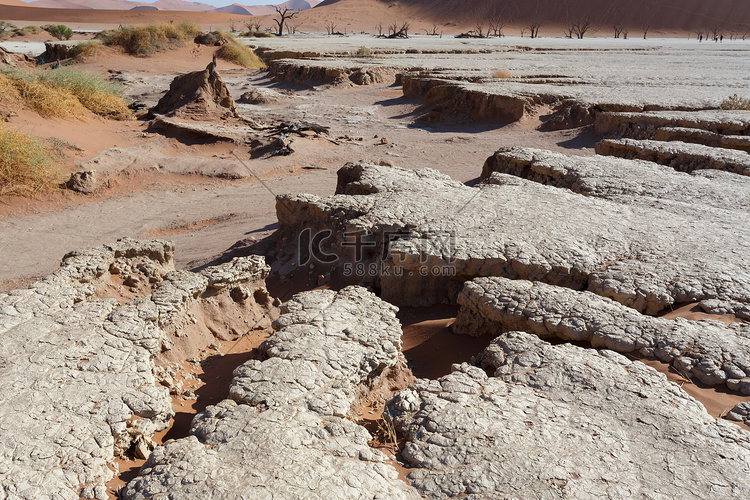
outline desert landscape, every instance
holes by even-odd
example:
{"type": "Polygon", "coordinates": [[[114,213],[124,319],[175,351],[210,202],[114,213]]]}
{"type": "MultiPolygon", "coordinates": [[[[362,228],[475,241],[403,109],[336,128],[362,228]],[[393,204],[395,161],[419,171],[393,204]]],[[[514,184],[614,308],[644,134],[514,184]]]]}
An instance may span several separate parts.
{"type": "Polygon", "coordinates": [[[72,0],[0,0],[0,467],[0,499],[280,498],[740,498],[750,493],[750,73],[750,7],[740,2],[549,2],[325,0],[268,5],[72,0]]]}

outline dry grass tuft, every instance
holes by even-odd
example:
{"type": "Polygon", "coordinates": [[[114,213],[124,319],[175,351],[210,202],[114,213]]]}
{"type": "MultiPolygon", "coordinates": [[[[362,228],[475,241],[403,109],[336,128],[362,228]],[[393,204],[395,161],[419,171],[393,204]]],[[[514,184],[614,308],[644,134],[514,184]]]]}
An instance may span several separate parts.
{"type": "Polygon", "coordinates": [[[38,140],[10,129],[0,123],[0,196],[14,195],[23,196],[32,196],[40,192],[50,190],[54,188],[59,175],[45,146],[38,140]]]}
{"type": "Polygon", "coordinates": [[[14,85],[24,103],[39,114],[46,117],[79,118],[84,118],[86,115],[86,109],[76,97],[69,90],[58,88],[45,82],[34,79],[29,79],[19,78],[17,79],[12,79],[14,85]]]}
{"type": "Polygon", "coordinates": [[[24,27],[13,29],[13,36],[15,37],[26,36],[32,34],[36,35],[42,32],[42,28],[38,26],[34,25],[30,25],[24,27]]]}
{"type": "Polygon", "coordinates": [[[492,74],[492,78],[496,78],[501,79],[511,78],[511,74],[510,71],[503,69],[497,69],[499,70],[495,70],[492,74]]]}
{"type": "Polygon", "coordinates": [[[244,37],[263,38],[268,38],[276,36],[266,31],[254,30],[256,31],[249,31],[241,33],[240,36],[244,37]]]}
{"type": "Polygon", "coordinates": [[[182,46],[186,40],[198,34],[200,30],[193,21],[185,20],[178,24],[162,23],[138,27],[132,26],[122,27],[118,29],[101,31],[98,36],[105,45],[122,47],[129,54],[141,57],[148,57],[158,52],[182,46]]]}
{"type": "Polygon", "coordinates": [[[11,78],[0,72],[0,102],[10,103],[14,103],[21,102],[21,97],[13,82],[11,78]]]}
{"type": "Polygon", "coordinates": [[[365,46],[360,46],[353,54],[354,56],[359,57],[374,57],[373,53],[371,49],[365,46]]]}
{"type": "Polygon", "coordinates": [[[724,100],[719,107],[724,110],[750,110],[750,98],[741,98],[737,93],[724,100]]]}
{"type": "Polygon", "coordinates": [[[91,58],[95,56],[99,51],[102,45],[96,41],[90,40],[88,41],[80,42],[73,47],[70,52],[71,57],[77,61],[83,61],[91,58]]]}
{"type": "Polygon", "coordinates": [[[123,120],[132,117],[131,112],[119,95],[118,89],[97,76],[64,67],[53,70],[41,71],[23,71],[19,69],[6,69],[0,82],[0,88],[13,88],[19,99],[32,109],[46,117],[83,118],[87,115],[87,109],[96,114],[110,118],[123,120]]]}
{"type": "Polygon", "coordinates": [[[43,73],[42,79],[56,87],[70,91],[79,101],[83,106],[98,115],[119,120],[125,120],[131,117],[131,112],[122,99],[118,88],[96,75],[85,73],[65,67],[43,73]]]}
{"type": "Polygon", "coordinates": [[[249,68],[265,68],[265,64],[260,59],[251,49],[238,41],[230,34],[222,33],[227,41],[217,52],[217,57],[224,60],[249,68]]]}

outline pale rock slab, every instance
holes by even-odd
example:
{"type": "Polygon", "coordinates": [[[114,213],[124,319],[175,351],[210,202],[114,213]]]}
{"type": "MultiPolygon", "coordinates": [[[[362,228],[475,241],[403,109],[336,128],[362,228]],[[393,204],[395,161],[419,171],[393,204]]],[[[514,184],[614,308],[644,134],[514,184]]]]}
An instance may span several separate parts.
{"type": "Polygon", "coordinates": [[[750,395],[750,324],[734,323],[727,325],[711,320],[691,321],[680,318],[674,320],[650,317],[609,299],[589,292],[581,292],[537,282],[499,278],[478,278],[467,283],[458,298],[461,308],[452,329],[457,333],[471,335],[497,335],[503,332],[518,330],[535,334],[542,338],[558,338],[566,340],[590,342],[593,347],[605,347],[622,353],[635,352],[671,363],[681,372],[695,378],[708,385],[726,384],[732,389],[750,395]]]}
{"type": "Polygon", "coordinates": [[[679,213],[655,207],[631,205],[590,197],[505,174],[494,174],[490,183],[471,188],[429,168],[415,171],[360,162],[345,165],[340,171],[336,195],[325,198],[307,194],[277,196],[278,245],[288,251],[287,272],[303,264],[304,234],[322,235],[319,249],[341,267],[352,261],[357,234],[365,237],[360,261],[377,272],[362,279],[379,289],[383,298],[395,304],[424,305],[454,301],[466,280],[479,276],[499,276],[545,282],[574,289],[588,289],[651,315],[674,303],[716,299],[750,303],[750,273],[744,264],[750,251],[750,235],[743,228],[750,227],[748,212],[711,211],[679,213]],[[705,225],[704,213],[714,213],[714,223],[705,225]]]}
{"type": "Polygon", "coordinates": [[[481,362],[493,375],[468,364],[454,365],[452,373],[437,380],[418,380],[407,390],[397,393],[387,406],[398,429],[408,439],[402,455],[417,469],[408,476],[410,482],[425,498],[622,498],[627,497],[664,498],[737,498],[750,494],[750,434],[731,423],[713,420],[701,405],[653,369],[611,351],[584,349],[568,344],[554,346],[528,333],[510,332],[494,340],[481,356],[481,362]]]}
{"type": "Polygon", "coordinates": [[[364,428],[346,418],[359,390],[366,389],[387,369],[399,363],[401,330],[395,315],[396,309],[361,287],[347,287],[339,292],[320,290],[300,293],[282,307],[282,314],[275,324],[277,332],[261,345],[263,361],[251,360],[235,370],[229,399],[209,408],[194,419],[190,437],[173,441],[155,449],[138,477],[127,485],[123,498],[137,500],[156,496],[169,499],[282,498],[325,499],[329,498],[382,499],[420,498],[415,490],[397,478],[397,473],[382,453],[369,447],[370,435],[364,428]]]}

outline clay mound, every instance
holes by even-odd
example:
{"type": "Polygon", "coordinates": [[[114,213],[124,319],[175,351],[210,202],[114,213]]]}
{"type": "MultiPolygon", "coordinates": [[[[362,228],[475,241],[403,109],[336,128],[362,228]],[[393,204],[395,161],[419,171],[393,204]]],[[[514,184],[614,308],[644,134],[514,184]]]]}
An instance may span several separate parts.
{"type": "Polygon", "coordinates": [[[226,86],[217,72],[214,60],[202,71],[192,72],[178,77],[173,80],[168,91],[152,110],[153,113],[166,116],[201,121],[210,121],[238,116],[236,106],[226,86]]]}
{"type": "Polygon", "coordinates": [[[8,51],[2,47],[0,47],[0,64],[12,66],[19,66],[34,65],[34,59],[24,54],[12,52],[8,51]]]}

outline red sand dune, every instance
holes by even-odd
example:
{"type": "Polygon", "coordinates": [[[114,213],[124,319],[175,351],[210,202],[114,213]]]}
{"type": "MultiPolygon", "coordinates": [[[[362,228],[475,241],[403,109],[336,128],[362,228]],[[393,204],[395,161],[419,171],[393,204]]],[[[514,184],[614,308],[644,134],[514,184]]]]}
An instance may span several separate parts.
{"type": "MultiPolygon", "coordinates": [[[[556,0],[510,0],[503,2],[488,0],[457,1],[453,0],[399,0],[399,4],[421,13],[424,17],[439,20],[470,20],[495,13],[515,24],[534,21],[551,24],[563,24],[588,17],[594,24],[608,26],[615,23],[637,26],[650,23],[652,28],[688,30],[699,27],[723,26],[728,29],[734,27],[744,27],[750,29],[750,2],[734,0],[593,0],[560,1],[556,0]]],[[[351,0],[327,0],[324,4],[344,3],[351,0]]],[[[394,3],[384,0],[375,0],[386,4],[394,3]]]]}
{"type": "MultiPolygon", "coordinates": [[[[738,0],[579,0],[573,1],[543,0],[510,0],[503,2],[487,0],[327,0],[314,8],[302,11],[295,17],[295,22],[303,27],[302,31],[322,31],[333,21],[339,30],[374,32],[375,25],[382,24],[387,31],[387,26],[408,20],[412,25],[412,34],[437,24],[439,32],[453,33],[472,28],[475,22],[498,14],[505,24],[507,34],[509,27],[522,28],[533,22],[541,23],[540,35],[562,35],[561,26],[588,18],[594,28],[600,32],[607,31],[616,23],[629,28],[633,37],[644,26],[649,26],[652,32],[694,32],[700,29],[720,28],[724,31],[750,32],[750,2],[738,0]]],[[[191,18],[202,25],[225,26],[230,20],[245,17],[240,15],[181,11],[143,11],[72,9],[48,9],[30,6],[19,0],[0,0],[0,19],[31,22],[52,21],[104,25],[135,24],[191,18]]],[[[269,17],[265,25],[273,25],[269,17]]]]}

